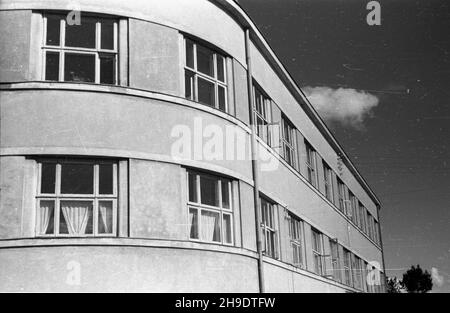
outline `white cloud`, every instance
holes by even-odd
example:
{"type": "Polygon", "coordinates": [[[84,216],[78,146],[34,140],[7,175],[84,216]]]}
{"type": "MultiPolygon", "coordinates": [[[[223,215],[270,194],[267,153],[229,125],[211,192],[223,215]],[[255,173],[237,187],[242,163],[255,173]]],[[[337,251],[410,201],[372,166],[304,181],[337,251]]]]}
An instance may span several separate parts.
{"type": "Polygon", "coordinates": [[[334,89],[327,87],[308,87],[310,86],[302,88],[309,100],[324,120],[331,122],[336,122],[346,126],[353,127],[360,130],[364,129],[364,125],[363,123],[366,118],[372,116],[372,110],[378,105],[379,101],[378,97],[366,92],[348,88],[342,88],[334,89]]]}
{"type": "Polygon", "coordinates": [[[431,268],[431,273],[433,284],[439,287],[442,287],[444,283],[444,278],[443,276],[439,274],[438,269],[434,267],[431,268]]]}

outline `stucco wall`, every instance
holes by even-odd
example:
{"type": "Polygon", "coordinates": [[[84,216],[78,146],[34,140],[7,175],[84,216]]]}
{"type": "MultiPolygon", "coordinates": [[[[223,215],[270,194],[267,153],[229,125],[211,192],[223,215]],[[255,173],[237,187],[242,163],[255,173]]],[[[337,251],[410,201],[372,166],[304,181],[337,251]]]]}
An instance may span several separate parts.
{"type": "Polygon", "coordinates": [[[0,29],[2,30],[0,33],[0,82],[24,81],[28,79],[29,67],[31,20],[31,10],[21,10],[19,11],[0,11],[0,29]]]}
{"type": "Polygon", "coordinates": [[[258,292],[258,287],[256,265],[256,259],[236,254],[188,249],[148,247],[136,247],[123,245],[113,246],[83,246],[70,245],[66,246],[31,247],[25,248],[0,248],[0,291],[7,291],[48,292],[52,291],[67,292],[115,292],[235,292],[258,292]],[[77,282],[77,272],[79,268],[79,286],[77,282]]]}
{"type": "MultiPolygon", "coordinates": [[[[203,133],[208,126],[215,125],[225,134],[227,125],[232,127],[248,139],[247,131],[214,110],[201,105],[203,111],[189,106],[165,101],[105,93],[59,90],[29,90],[25,91],[1,92],[1,114],[0,137],[2,149],[19,149],[25,153],[53,153],[58,150],[61,154],[102,155],[155,159],[178,163],[172,156],[172,146],[183,137],[177,132],[171,133],[175,129],[189,129],[191,140],[197,138],[205,143],[209,138],[203,133]]],[[[251,162],[236,159],[228,160],[203,158],[203,160],[191,163],[200,167],[210,166],[218,171],[229,171],[235,176],[251,180],[251,162]]],[[[191,153],[195,153],[192,145],[191,153]]]]}
{"type": "Polygon", "coordinates": [[[179,53],[179,32],[174,29],[156,24],[134,19],[129,19],[129,87],[161,92],[177,96],[183,96],[180,84],[180,67],[181,57],[179,53]]]}
{"type": "Polygon", "coordinates": [[[180,166],[165,163],[131,159],[130,164],[129,183],[130,189],[129,193],[130,205],[130,236],[136,238],[172,239],[189,240],[187,221],[188,221],[186,201],[182,201],[186,199],[186,177],[180,166]]]}

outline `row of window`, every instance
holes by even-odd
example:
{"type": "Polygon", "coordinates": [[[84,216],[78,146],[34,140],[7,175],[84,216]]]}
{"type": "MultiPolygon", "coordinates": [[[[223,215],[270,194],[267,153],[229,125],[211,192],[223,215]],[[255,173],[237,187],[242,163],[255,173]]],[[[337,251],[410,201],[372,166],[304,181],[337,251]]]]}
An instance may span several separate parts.
{"type": "MultiPolygon", "coordinates": [[[[373,240],[380,245],[380,236],[378,223],[370,213],[342,181],[339,177],[337,177],[338,199],[337,207],[342,212],[359,228],[373,240]]],[[[255,82],[253,87],[254,101],[255,105],[254,110],[257,135],[269,146],[276,147],[278,143],[273,143],[270,131],[272,120],[271,114],[272,104],[269,98],[255,82]]],[[[295,132],[298,131],[295,127],[283,113],[281,116],[281,130],[280,135],[281,148],[280,153],[284,160],[294,168],[299,169],[298,158],[298,150],[295,137],[295,132]]],[[[306,178],[311,185],[319,190],[319,179],[317,159],[317,152],[309,142],[305,138],[304,143],[306,151],[306,178]]],[[[323,192],[327,199],[335,204],[333,181],[335,176],[330,166],[324,161],[322,161],[323,171],[323,192]]]]}
{"type": "Polygon", "coordinates": [[[379,228],[379,224],[372,215],[357,198],[348,188],[342,181],[340,178],[337,178],[337,182],[339,202],[338,209],[343,213],[363,232],[368,235],[370,239],[371,239],[379,245],[380,245],[381,241],[379,228]]]}
{"type": "MultiPolygon", "coordinates": [[[[118,21],[110,18],[101,18],[83,14],[79,24],[70,25],[67,21],[65,15],[55,14],[45,14],[44,19],[44,38],[42,46],[44,61],[44,80],[53,81],[84,82],[104,84],[118,84],[118,21]]],[[[227,87],[227,74],[226,57],[212,50],[189,39],[185,39],[185,98],[228,112],[227,87]]]]}
{"type": "MultiPolygon", "coordinates": [[[[118,171],[116,162],[108,160],[54,159],[46,159],[38,162],[39,172],[37,199],[37,236],[48,236],[86,237],[93,236],[117,236],[118,171]]],[[[214,175],[188,170],[186,183],[188,192],[187,204],[188,230],[190,240],[195,241],[228,245],[234,245],[233,186],[232,180],[214,175]]],[[[329,239],[333,272],[333,279],[364,291],[364,272],[367,267],[367,263],[343,248],[343,269],[339,269],[340,257],[337,242],[329,239]]],[[[266,198],[260,197],[260,207],[262,220],[261,227],[265,256],[279,259],[279,241],[285,238],[279,238],[277,206],[266,198]]],[[[291,257],[290,262],[297,267],[306,268],[306,260],[304,222],[290,212],[287,216],[289,243],[291,257]]],[[[326,268],[324,249],[325,236],[317,230],[312,229],[311,236],[314,273],[325,276],[326,268]]]]}
{"type": "MultiPolygon", "coordinates": [[[[313,263],[312,269],[315,273],[322,276],[329,276],[336,281],[357,289],[370,292],[381,292],[380,286],[367,283],[367,278],[370,267],[368,263],[338,244],[337,240],[329,238],[316,229],[311,228],[311,252],[313,263]],[[327,275],[326,258],[330,258],[332,269],[332,275],[327,275]],[[330,255],[325,255],[325,244],[329,244],[330,255]],[[343,251],[343,256],[340,255],[340,251],[343,251]]],[[[289,242],[290,260],[294,266],[305,269],[306,267],[306,258],[304,221],[288,211],[287,216],[289,242]]],[[[261,198],[262,223],[264,250],[264,254],[273,258],[279,258],[278,245],[278,232],[274,222],[276,214],[275,205],[270,202],[265,198],[261,198]]]]}

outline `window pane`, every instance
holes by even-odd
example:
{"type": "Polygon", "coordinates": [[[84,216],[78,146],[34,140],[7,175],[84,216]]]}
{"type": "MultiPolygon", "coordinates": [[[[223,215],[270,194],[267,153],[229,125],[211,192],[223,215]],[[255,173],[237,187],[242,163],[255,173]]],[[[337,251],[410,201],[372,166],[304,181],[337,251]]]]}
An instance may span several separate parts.
{"type": "Polygon", "coordinates": [[[100,164],[99,167],[99,193],[102,194],[113,194],[113,164],[100,164]]]}
{"type": "Polygon", "coordinates": [[[41,168],[41,191],[39,192],[43,193],[54,194],[55,192],[56,167],[56,163],[42,163],[41,168]]]}
{"type": "Polygon", "coordinates": [[[60,234],[80,235],[89,234],[93,234],[93,206],[92,201],[61,201],[60,206],[60,234]]]}
{"type": "Polygon", "coordinates": [[[212,241],[219,242],[221,241],[220,226],[220,215],[218,212],[202,211],[201,216],[201,239],[207,241],[212,241]]]}
{"type": "Polygon", "coordinates": [[[115,84],[115,57],[113,56],[101,56],[100,59],[100,83],[105,84],[115,84]]]}
{"type": "Polygon", "coordinates": [[[47,34],[46,43],[47,45],[58,46],[60,45],[60,17],[51,15],[50,15],[48,16],[47,17],[47,34]]]}
{"type": "Polygon", "coordinates": [[[232,226],[231,215],[225,214],[223,216],[224,238],[224,242],[227,243],[231,244],[232,242],[232,226]]]}
{"type": "Polygon", "coordinates": [[[225,88],[221,86],[218,86],[218,99],[219,109],[225,112],[226,110],[226,97],[225,88]]]}
{"type": "Polygon", "coordinates": [[[65,46],[74,47],[91,48],[95,48],[96,30],[96,24],[95,20],[90,19],[81,17],[81,25],[69,25],[69,23],[66,23],[66,31],[65,46]]]}
{"type": "Polygon", "coordinates": [[[229,185],[229,181],[225,180],[222,180],[221,184],[222,194],[222,208],[229,209],[230,209],[230,194],[229,185]]]}
{"type": "Polygon", "coordinates": [[[113,234],[113,202],[111,201],[99,201],[98,206],[98,233],[101,234],[113,234]]]}
{"type": "Polygon", "coordinates": [[[186,41],[186,65],[191,68],[194,69],[194,45],[191,41],[187,40],[186,41]]]}
{"type": "Polygon", "coordinates": [[[45,76],[45,80],[56,81],[60,80],[59,79],[59,53],[57,52],[46,52],[46,66],[45,70],[46,72],[45,76]]]}
{"type": "Polygon", "coordinates": [[[39,206],[39,233],[43,235],[44,234],[54,234],[54,213],[55,205],[54,201],[42,200],[41,199],[39,206]]]}
{"type": "Polygon", "coordinates": [[[115,22],[106,20],[101,22],[101,49],[108,49],[113,50],[114,48],[114,23],[115,22]]]}
{"type": "Polygon", "coordinates": [[[194,100],[194,90],[195,78],[193,73],[189,71],[186,71],[185,74],[185,96],[187,99],[194,100]]]}
{"type": "Polygon", "coordinates": [[[195,239],[199,239],[198,226],[198,210],[196,209],[190,208],[189,211],[189,222],[190,234],[190,238],[195,239]]]}
{"type": "Polygon", "coordinates": [[[61,164],[61,193],[66,194],[93,194],[93,165],[89,164],[61,164]]]}
{"type": "Polygon", "coordinates": [[[197,45],[197,70],[202,73],[203,73],[212,77],[214,77],[214,53],[210,50],[201,46],[197,45]]]}
{"type": "Polygon", "coordinates": [[[95,82],[95,55],[87,54],[81,54],[65,53],[65,62],[64,79],[65,81],[86,82],[95,82]]]}
{"type": "Polygon", "coordinates": [[[215,88],[214,84],[210,82],[199,77],[198,78],[198,100],[199,102],[210,106],[215,107],[215,88]]]}
{"type": "Polygon", "coordinates": [[[225,68],[224,70],[225,65],[224,58],[221,56],[217,55],[217,77],[219,81],[225,82],[225,68]]]}
{"type": "Polygon", "coordinates": [[[201,176],[200,178],[201,198],[201,203],[207,205],[219,207],[218,184],[218,180],[216,179],[205,176],[201,176]]]}
{"type": "Polygon", "coordinates": [[[189,197],[189,201],[192,202],[198,202],[197,195],[197,178],[196,180],[197,175],[192,173],[188,173],[188,179],[189,197]]]}

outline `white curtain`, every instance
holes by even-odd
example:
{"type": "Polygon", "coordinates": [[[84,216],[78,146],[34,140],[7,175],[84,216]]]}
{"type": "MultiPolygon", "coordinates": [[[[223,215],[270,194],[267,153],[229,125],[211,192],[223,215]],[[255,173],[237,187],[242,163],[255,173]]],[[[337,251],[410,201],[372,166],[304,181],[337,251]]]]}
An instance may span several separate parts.
{"type": "Polygon", "coordinates": [[[40,230],[41,234],[46,234],[50,223],[50,218],[54,209],[54,202],[45,201],[41,201],[40,204],[40,230]]]}
{"type": "Polygon", "coordinates": [[[212,241],[217,241],[221,239],[216,237],[219,237],[214,235],[217,233],[219,231],[218,227],[219,217],[220,215],[217,213],[207,211],[203,211],[201,216],[202,230],[201,238],[205,240],[212,241]]]}
{"type": "Polygon", "coordinates": [[[70,235],[76,235],[85,234],[89,218],[89,211],[92,211],[92,203],[83,201],[61,201],[61,207],[67,226],[70,235]]]}
{"type": "Polygon", "coordinates": [[[99,227],[99,232],[102,233],[108,234],[112,233],[112,203],[110,202],[99,202],[99,212],[100,218],[99,222],[101,227],[99,227]]]}
{"type": "Polygon", "coordinates": [[[189,227],[190,231],[190,237],[194,239],[198,239],[197,228],[198,226],[196,220],[197,214],[197,210],[190,209],[189,214],[189,219],[190,223],[189,227]]]}

